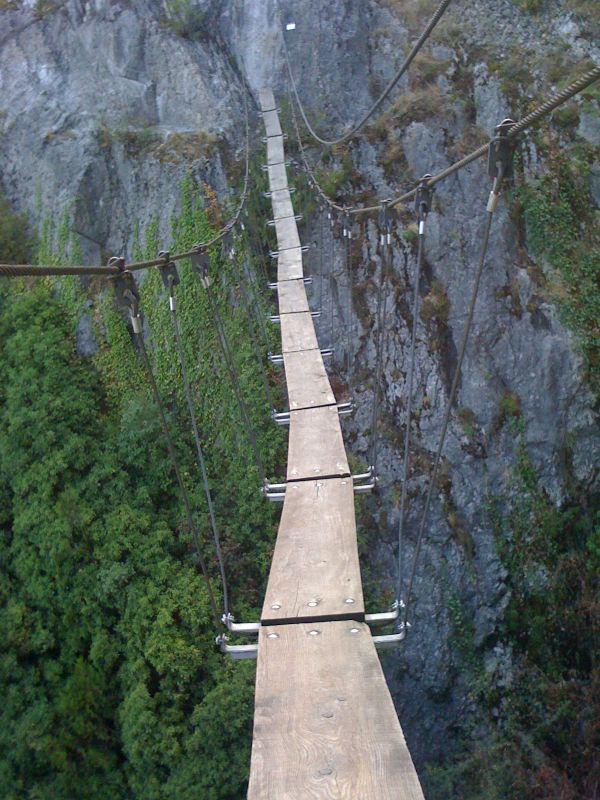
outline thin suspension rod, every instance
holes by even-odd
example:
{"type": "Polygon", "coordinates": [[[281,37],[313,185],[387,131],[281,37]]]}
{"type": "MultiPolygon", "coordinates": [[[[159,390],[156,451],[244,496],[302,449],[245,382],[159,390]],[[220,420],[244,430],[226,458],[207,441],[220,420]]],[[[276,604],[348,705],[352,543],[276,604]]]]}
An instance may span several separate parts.
{"type": "Polygon", "coordinates": [[[170,279],[169,296],[169,302],[173,324],[177,351],[180,365],[186,400],[196,451],[198,464],[200,468],[209,515],[210,524],[219,566],[223,591],[223,607],[225,618],[229,613],[229,599],[224,560],[219,536],[203,450],[201,444],[190,384],[188,376],[176,307],[174,282],[170,279]]]}
{"type": "Polygon", "coordinates": [[[472,325],[481,278],[485,264],[492,221],[497,199],[500,193],[504,174],[504,167],[500,165],[498,175],[495,180],[486,212],[486,220],[482,240],[481,252],[471,297],[467,319],[453,380],[447,402],[439,441],[424,507],[419,526],[416,546],[411,569],[406,596],[403,619],[404,628],[406,629],[407,617],[410,603],[417,564],[421,548],[426,523],[436,481],[446,435],[455,398],[457,391],[464,359],[472,325]]]}
{"type": "MultiPolygon", "coordinates": [[[[301,102],[291,66],[291,61],[285,34],[282,34],[284,46],[284,52],[289,75],[295,99],[305,124],[311,136],[322,145],[336,145],[347,141],[355,135],[360,130],[388,96],[408,68],[427,40],[452,0],[442,0],[412,49],[381,94],[368,110],[352,128],[344,134],[336,138],[330,139],[323,138],[315,131],[308,118],[301,102]]],[[[281,24],[281,9],[278,1],[278,8],[281,24]]]]}
{"type": "Polygon", "coordinates": [[[237,375],[228,344],[221,316],[216,302],[213,297],[211,287],[207,286],[206,290],[209,306],[214,320],[219,342],[235,396],[237,400],[244,427],[253,452],[255,462],[261,483],[261,487],[266,486],[266,475],[252,426],[238,380],[237,375]]]}
{"type": "Polygon", "coordinates": [[[174,444],[167,421],[165,412],[144,341],[143,330],[136,335],[145,370],[159,414],[162,428],[173,470],[178,484],[185,508],[189,528],[192,535],[198,561],[206,583],[211,609],[218,627],[221,622],[205,561],[202,555],[198,531],[194,520],[189,496],[182,477],[174,444]]]}
{"type": "Polygon", "coordinates": [[[406,423],[402,473],[402,486],[398,532],[398,578],[396,599],[400,604],[403,579],[403,544],[404,524],[407,492],[411,431],[413,392],[416,345],[419,311],[420,289],[420,277],[422,265],[425,228],[425,218],[419,226],[418,248],[413,296],[412,319],[412,325],[407,393],[406,423]]]}
{"type": "Polygon", "coordinates": [[[387,231],[382,230],[381,237],[382,250],[381,255],[381,268],[377,302],[377,326],[375,394],[373,405],[371,427],[371,442],[369,463],[373,468],[373,474],[376,474],[378,450],[377,443],[377,436],[379,413],[382,395],[383,355],[387,314],[387,295],[384,291],[384,287],[388,274],[391,247],[388,241],[388,235],[387,231]]]}

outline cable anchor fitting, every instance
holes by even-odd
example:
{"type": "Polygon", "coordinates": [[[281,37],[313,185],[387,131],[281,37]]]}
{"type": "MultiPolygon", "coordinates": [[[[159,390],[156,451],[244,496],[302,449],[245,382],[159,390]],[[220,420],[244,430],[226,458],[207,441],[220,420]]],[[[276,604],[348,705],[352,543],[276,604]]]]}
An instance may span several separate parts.
{"type": "Polygon", "coordinates": [[[392,241],[392,215],[388,199],[382,202],[379,216],[380,238],[380,243],[382,246],[387,245],[391,245],[392,241]]]}
{"type": "Polygon", "coordinates": [[[425,225],[425,221],[431,209],[432,198],[433,194],[433,187],[428,184],[432,176],[427,172],[421,179],[416,191],[415,200],[415,212],[419,226],[418,232],[421,237],[424,233],[425,225]]]}
{"type": "Polygon", "coordinates": [[[210,267],[210,257],[205,246],[201,244],[198,244],[193,247],[194,251],[190,257],[192,268],[198,277],[204,289],[208,289],[211,285],[211,281],[209,273],[210,267]]]}
{"type": "Polygon", "coordinates": [[[487,211],[493,213],[497,207],[502,181],[512,179],[514,175],[514,166],[513,157],[516,144],[515,140],[508,137],[508,132],[515,123],[511,118],[505,118],[495,129],[496,136],[490,142],[488,153],[488,175],[495,181],[488,200],[487,211]]]}
{"type": "MultiPolygon", "coordinates": [[[[142,316],[139,305],[139,293],[132,273],[125,270],[111,278],[119,305],[129,310],[130,314],[133,331],[137,336],[143,333],[143,323],[142,316]]],[[[124,259],[112,258],[109,262],[109,266],[122,265],[116,262],[124,262],[124,259]]]]}
{"type": "Polygon", "coordinates": [[[173,313],[176,309],[174,287],[180,283],[179,277],[175,262],[171,261],[169,251],[160,251],[158,257],[163,259],[165,263],[159,266],[159,270],[164,286],[169,292],[169,307],[173,313]]]}

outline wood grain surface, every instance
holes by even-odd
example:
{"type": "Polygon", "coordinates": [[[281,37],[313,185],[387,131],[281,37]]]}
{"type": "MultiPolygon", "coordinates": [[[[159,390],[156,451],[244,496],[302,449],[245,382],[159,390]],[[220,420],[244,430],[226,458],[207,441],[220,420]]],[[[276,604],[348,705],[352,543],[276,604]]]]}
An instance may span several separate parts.
{"type": "Polygon", "coordinates": [[[271,622],[296,621],[304,619],[340,619],[365,615],[357,550],[352,478],[302,481],[288,484],[261,618],[263,624],[271,622]]]}
{"type": "Polygon", "coordinates": [[[309,311],[309,306],[305,286],[303,280],[298,279],[296,280],[287,280],[278,284],[278,297],[279,311],[280,315],[291,313],[299,313],[309,311]]]}
{"type": "Polygon", "coordinates": [[[425,800],[422,792],[367,625],[352,621],[283,625],[262,628],[260,632],[249,800],[425,800]]]}
{"type": "Polygon", "coordinates": [[[296,221],[294,217],[287,217],[276,221],[275,225],[277,241],[279,250],[285,250],[300,246],[300,241],[296,221]]]}
{"type": "Polygon", "coordinates": [[[283,354],[289,405],[290,411],[301,409],[335,404],[336,400],[330,385],[321,354],[319,350],[310,350],[283,354]]]}
{"type": "Polygon", "coordinates": [[[308,311],[303,313],[291,314],[283,315],[280,320],[282,347],[282,353],[294,352],[304,350],[318,349],[318,343],[312,316],[308,311]]]}
{"type": "Polygon", "coordinates": [[[318,408],[292,411],[290,417],[287,470],[287,481],[348,476],[350,471],[343,440],[338,411],[336,406],[326,406],[318,408]]]}

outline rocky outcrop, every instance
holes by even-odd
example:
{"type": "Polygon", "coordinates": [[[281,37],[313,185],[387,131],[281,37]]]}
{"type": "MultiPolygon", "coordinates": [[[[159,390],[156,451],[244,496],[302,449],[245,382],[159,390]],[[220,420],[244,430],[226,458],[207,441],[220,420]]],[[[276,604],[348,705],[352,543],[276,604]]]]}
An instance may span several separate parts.
{"type": "MultiPolygon", "coordinates": [[[[287,87],[276,0],[189,3],[199,27],[192,39],[176,34],[161,3],[70,0],[59,6],[23,5],[1,12],[5,31],[0,53],[1,181],[11,200],[35,219],[41,212],[58,214],[72,204],[74,225],[90,263],[131,249],[134,228],[159,215],[163,240],[168,241],[169,215],[178,203],[176,187],[191,162],[196,177],[227,194],[226,165],[238,156],[243,136],[243,89],[272,84],[280,98],[287,87]]],[[[452,730],[469,705],[469,691],[454,669],[461,656],[454,647],[449,598],[458,597],[475,626],[475,640],[491,665],[510,656],[494,651],[494,634],[507,600],[504,569],[498,557],[487,507],[490,497],[506,494],[515,447],[514,436],[501,418],[503,397],[518,401],[526,446],[543,485],[556,504],[567,499],[572,483],[598,487],[600,445],[594,399],[583,381],[572,338],[539,287],[530,254],[523,253],[505,202],[495,220],[471,338],[444,454],[444,485],[435,493],[416,582],[411,634],[399,651],[385,659],[413,756],[423,762],[449,750],[452,730]]],[[[429,75],[403,79],[397,93],[412,90],[421,110],[416,119],[390,116],[386,131],[362,139],[349,149],[357,184],[381,197],[391,197],[402,183],[447,166],[465,148],[475,125],[485,137],[503,117],[520,112],[511,93],[510,59],[530,58],[532,85],[543,76],[543,62],[563,47],[576,58],[600,59],[600,51],[558,0],[533,18],[507,0],[490,3],[457,0],[430,55],[429,75]]],[[[420,319],[417,342],[415,452],[409,480],[410,501],[405,544],[407,564],[412,557],[418,520],[456,358],[478,254],[489,184],[483,163],[475,163],[438,186],[428,225],[423,296],[437,292],[445,310],[435,321],[420,319]]],[[[403,49],[419,28],[420,2],[403,4],[358,0],[282,2],[282,20],[297,23],[288,43],[301,95],[321,131],[338,132],[362,113],[393,72],[403,49]]],[[[366,559],[383,589],[394,587],[398,511],[393,488],[399,486],[402,434],[406,421],[406,376],[415,256],[409,236],[402,235],[411,219],[408,212],[395,232],[392,274],[387,286],[389,312],[383,383],[384,402],[378,495],[367,503],[374,530],[366,559]]],[[[322,281],[323,308],[333,302],[338,369],[344,375],[343,346],[350,290],[356,316],[352,349],[356,353],[355,416],[345,425],[355,453],[366,458],[374,384],[376,287],[382,263],[373,222],[364,224],[353,258],[353,288],[345,285],[342,243],[332,245],[333,298],[328,280],[322,281]]],[[[598,145],[598,119],[593,108],[580,117],[580,135],[598,145]]],[[[83,354],[95,348],[85,316],[77,331],[83,354]]],[[[542,168],[533,145],[525,152],[525,169],[531,173],[542,168]]],[[[598,203],[599,167],[594,168],[590,183],[598,203]]],[[[319,225],[305,229],[306,241],[319,238],[319,225]]],[[[319,291],[318,261],[312,258],[316,296],[319,291]]],[[[328,339],[328,313],[321,317],[322,335],[328,339]]],[[[326,229],[325,253],[331,252],[326,229]]]]}

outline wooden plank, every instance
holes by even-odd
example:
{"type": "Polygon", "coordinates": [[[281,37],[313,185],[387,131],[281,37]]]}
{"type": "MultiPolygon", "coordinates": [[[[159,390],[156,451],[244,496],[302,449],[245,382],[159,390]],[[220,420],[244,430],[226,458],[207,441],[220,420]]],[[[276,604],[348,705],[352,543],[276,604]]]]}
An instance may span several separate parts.
{"type": "Polygon", "coordinates": [[[271,200],[273,211],[273,217],[276,219],[282,217],[289,217],[294,215],[294,212],[291,200],[291,196],[289,190],[281,190],[271,195],[271,200]]]}
{"type": "Polygon", "coordinates": [[[282,315],[292,313],[305,312],[309,311],[309,306],[305,286],[303,280],[285,280],[278,284],[278,292],[279,314],[282,315]]]}
{"type": "Polygon", "coordinates": [[[267,137],[280,136],[282,135],[282,131],[277,110],[263,111],[263,124],[264,122],[267,137]]]}
{"type": "Polygon", "coordinates": [[[281,250],[289,249],[300,246],[300,241],[296,221],[294,217],[290,217],[282,219],[276,220],[275,225],[278,247],[281,250]]]}
{"type": "MultiPolygon", "coordinates": [[[[344,477],[351,475],[343,440],[338,411],[335,405],[317,408],[292,411],[290,417],[287,471],[287,482],[292,481],[319,478],[344,477]]],[[[294,318],[301,315],[288,315],[294,318]]]]}
{"type": "Polygon", "coordinates": [[[357,549],[352,477],[337,479],[300,481],[288,484],[261,619],[263,625],[302,620],[364,618],[364,606],[357,549]]]}
{"type": "Polygon", "coordinates": [[[283,136],[279,137],[272,137],[267,140],[267,165],[271,165],[284,162],[285,160],[285,155],[283,143],[283,136]]]}
{"type": "Polygon", "coordinates": [[[248,800],[425,800],[367,625],[353,622],[328,622],[319,624],[305,624],[268,627],[260,630],[256,685],[256,707],[248,800]]]}
{"type": "Polygon", "coordinates": [[[278,258],[277,273],[277,281],[295,280],[303,277],[303,264],[301,247],[294,248],[280,251],[278,258]]]}
{"type": "Polygon", "coordinates": [[[289,406],[290,411],[301,409],[335,404],[335,397],[331,388],[321,355],[319,350],[310,350],[283,354],[289,406]]]}
{"type": "Polygon", "coordinates": [[[259,90],[259,101],[262,112],[275,109],[276,106],[274,96],[271,87],[265,87],[259,90]]]}
{"type": "Polygon", "coordinates": [[[309,311],[304,313],[290,314],[285,315],[280,319],[280,323],[282,346],[282,353],[289,353],[299,351],[305,351],[319,348],[314,325],[313,319],[309,311]]]}
{"type": "Polygon", "coordinates": [[[269,186],[271,191],[276,191],[288,188],[288,179],[285,165],[284,162],[268,167],[269,186]]]}

